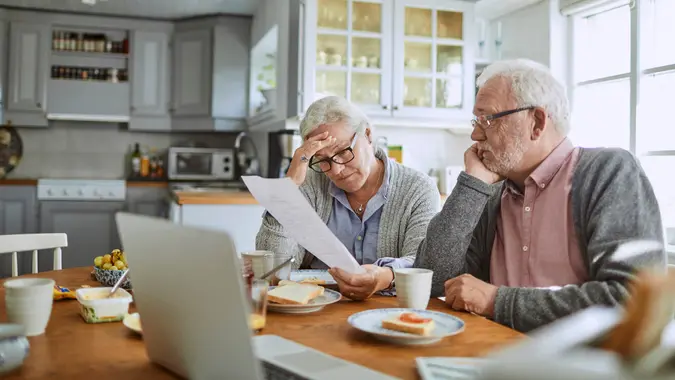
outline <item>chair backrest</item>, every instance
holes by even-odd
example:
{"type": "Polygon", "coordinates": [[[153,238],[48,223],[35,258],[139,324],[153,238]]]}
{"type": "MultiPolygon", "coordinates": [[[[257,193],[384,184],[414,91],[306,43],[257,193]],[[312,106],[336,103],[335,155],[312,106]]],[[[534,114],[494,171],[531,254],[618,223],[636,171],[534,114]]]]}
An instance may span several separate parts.
{"type": "Polygon", "coordinates": [[[68,246],[66,233],[51,233],[49,234],[26,234],[0,235],[0,254],[12,253],[12,276],[18,276],[18,252],[32,251],[32,273],[38,273],[38,251],[45,249],[53,249],[53,270],[60,270],[62,267],[62,253],[61,249],[68,246]]]}

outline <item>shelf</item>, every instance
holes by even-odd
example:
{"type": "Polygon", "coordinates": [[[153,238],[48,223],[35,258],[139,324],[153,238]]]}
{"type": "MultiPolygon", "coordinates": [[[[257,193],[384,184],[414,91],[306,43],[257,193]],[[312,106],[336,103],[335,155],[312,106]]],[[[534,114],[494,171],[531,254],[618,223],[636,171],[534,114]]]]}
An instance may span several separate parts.
{"type": "Polygon", "coordinates": [[[106,58],[127,59],[129,56],[129,54],[121,53],[96,52],[71,51],[60,50],[52,50],[52,54],[62,56],[90,57],[93,58],[106,58]]]}

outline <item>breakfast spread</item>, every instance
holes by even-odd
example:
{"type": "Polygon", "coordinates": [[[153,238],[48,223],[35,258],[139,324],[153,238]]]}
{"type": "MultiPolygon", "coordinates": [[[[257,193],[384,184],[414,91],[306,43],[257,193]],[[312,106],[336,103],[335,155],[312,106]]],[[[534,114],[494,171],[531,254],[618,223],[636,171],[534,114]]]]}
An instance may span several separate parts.
{"type": "Polygon", "coordinates": [[[94,264],[96,268],[107,270],[124,270],[128,268],[126,258],[124,252],[119,249],[115,249],[109,254],[99,256],[94,259],[94,264]]]}
{"type": "Polygon", "coordinates": [[[314,299],[324,294],[324,288],[318,285],[303,283],[298,283],[290,281],[286,281],[282,280],[278,286],[268,292],[268,301],[279,304],[302,305],[306,305],[314,299]]]}
{"type": "Polygon", "coordinates": [[[53,290],[53,300],[57,301],[58,300],[71,299],[75,299],[77,298],[75,292],[67,288],[56,285],[54,285],[53,290]]]}
{"type": "Polygon", "coordinates": [[[661,339],[665,328],[670,323],[675,312],[675,298],[672,297],[675,290],[675,272],[672,271],[668,274],[646,272],[640,273],[632,285],[631,296],[626,302],[623,320],[610,332],[605,340],[599,345],[603,348],[618,353],[625,361],[632,361],[640,359],[661,345],[661,339]]]}
{"type": "Polygon", "coordinates": [[[405,312],[391,318],[386,319],[382,321],[382,327],[386,329],[424,336],[428,336],[434,328],[436,326],[432,318],[425,318],[413,312],[405,312]]]}
{"type": "Polygon", "coordinates": [[[308,277],[300,281],[300,283],[304,283],[320,285],[326,284],[326,282],[325,280],[318,277],[308,277]]]}

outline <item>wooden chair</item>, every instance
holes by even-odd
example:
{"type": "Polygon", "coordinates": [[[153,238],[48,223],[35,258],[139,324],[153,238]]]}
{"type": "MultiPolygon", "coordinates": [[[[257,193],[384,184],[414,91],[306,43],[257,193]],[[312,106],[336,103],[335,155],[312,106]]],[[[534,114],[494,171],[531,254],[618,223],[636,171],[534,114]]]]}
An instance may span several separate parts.
{"type": "Polygon", "coordinates": [[[32,251],[32,273],[38,273],[38,250],[53,249],[53,269],[58,270],[62,269],[62,253],[61,249],[68,246],[66,233],[44,233],[42,234],[24,234],[0,235],[0,254],[12,253],[12,277],[18,276],[18,252],[32,251]]]}

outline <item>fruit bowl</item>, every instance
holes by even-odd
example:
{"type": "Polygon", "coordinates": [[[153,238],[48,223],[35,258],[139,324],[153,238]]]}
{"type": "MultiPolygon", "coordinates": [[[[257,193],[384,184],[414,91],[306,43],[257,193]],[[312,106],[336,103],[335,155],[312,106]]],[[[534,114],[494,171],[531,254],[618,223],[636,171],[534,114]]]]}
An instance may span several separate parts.
{"type": "MultiPolygon", "coordinates": [[[[124,272],[124,270],[107,270],[96,267],[94,267],[94,275],[97,281],[103,285],[112,287],[117,282],[124,272]]],[[[130,281],[129,274],[122,283],[121,287],[127,290],[131,289],[131,285],[130,281]]]]}
{"type": "MultiPolygon", "coordinates": [[[[99,256],[94,259],[94,278],[104,286],[114,286],[127,268],[128,270],[126,259],[124,252],[119,249],[113,249],[110,254],[99,256]]],[[[127,289],[131,289],[131,285],[128,275],[121,285],[122,288],[127,289]]]]}

